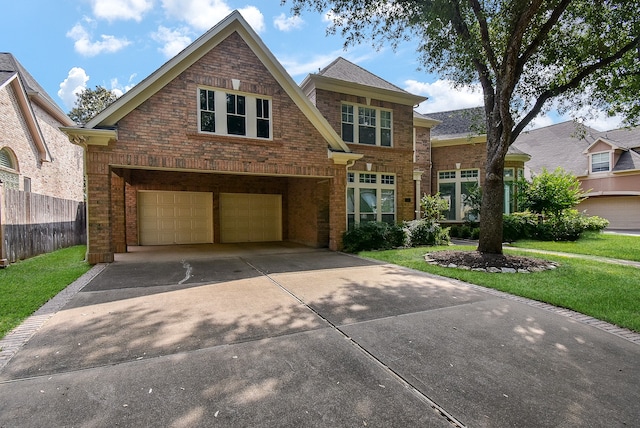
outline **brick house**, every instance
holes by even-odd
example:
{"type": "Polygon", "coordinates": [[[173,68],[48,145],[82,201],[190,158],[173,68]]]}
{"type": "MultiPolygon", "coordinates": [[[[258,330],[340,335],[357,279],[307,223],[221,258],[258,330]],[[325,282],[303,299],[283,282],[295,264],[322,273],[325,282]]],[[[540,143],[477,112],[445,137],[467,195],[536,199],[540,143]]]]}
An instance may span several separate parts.
{"type": "Polygon", "coordinates": [[[59,126],[73,126],[73,121],[66,115],[11,53],[0,53],[0,180],[4,188],[22,190],[69,200],[83,201],[83,172],[82,149],[69,143],[67,136],[59,130],[59,126]]]}
{"type": "MultiPolygon", "coordinates": [[[[478,220],[470,217],[468,204],[465,203],[465,197],[475,185],[482,187],[484,183],[484,174],[482,174],[486,160],[486,133],[484,129],[484,111],[482,107],[430,113],[427,116],[432,120],[437,121],[430,133],[431,169],[431,187],[423,187],[422,193],[434,194],[440,191],[441,196],[448,200],[450,209],[445,215],[445,223],[458,223],[478,220]]],[[[517,211],[514,182],[524,175],[525,164],[530,158],[529,154],[512,145],[509,149],[505,158],[504,173],[504,214],[517,211]]]]}
{"type": "Polygon", "coordinates": [[[89,263],[112,262],[116,253],[127,251],[127,246],[272,241],[286,240],[311,246],[341,249],[341,236],[348,227],[362,221],[400,222],[419,216],[419,196],[433,191],[439,168],[454,168],[445,154],[442,162],[431,161],[439,150],[431,151],[430,131],[440,121],[414,112],[413,107],[426,99],[406,92],[341,57],[297,85],[238,12],[234,12],[82,127],[63,127],[71,140],[85,148],[88,215],[88,258],[89,263]]]}

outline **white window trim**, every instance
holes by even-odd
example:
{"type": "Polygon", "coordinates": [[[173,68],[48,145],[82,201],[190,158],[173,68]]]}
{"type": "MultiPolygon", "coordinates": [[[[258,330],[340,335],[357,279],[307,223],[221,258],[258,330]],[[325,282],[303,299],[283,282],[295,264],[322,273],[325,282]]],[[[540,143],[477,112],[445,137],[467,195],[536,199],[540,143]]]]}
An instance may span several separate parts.
{"type": "Polygon", "coordinates": [[[273,140],[273,97],[218,88],[203,86],[198,86],[196,91],[197,119],[198,133],[209,135],[220,135],[241,138],[245,138],[265,140],[273,140]],[[245,135],[229,134],[227,131],[227,94],[245,96],[245,135]],[[215,92],[215,132],[203,131],[201,125],[200,90],[206,90],[215,92]],[[258,122],[256,100],[269,100],[269,138],[257,137],[258,122]]]}
{"type": "Polygon", "coordinates": [[[589,156],[589,173],[592,174],[598,174],[611,172],[612,168],[612,152],[608,151],[592,153],[589,156]],[[607,155],[608,159],[608,169],[606,170],[598,171],[594,171],[593,168],[594,163],[593,161],[593,157],[597,155],[607,155]]]}
{"type": "MultiPolygon", "coordinates": [[[[397,175],[389,173],[376,173],[364,171],[349,171],[347,177],[347,189],[354,189],[354,212],[350,213],[347,208],[346,217],[347,226],[349,225],[348,220],[349,213],[354,215],[354,224],[359,224],[361,215],[360,208],[360,199],[359,191],[362,189],[376,189],[376,208],[375,212],[377,222],[382,222],[382,214],[392,214],[388,212],[383,213],[381,209],[382,203],[382,190],[394,190],[393,212],[394,224],[397,220],[397,175]],[[359,179],[360,174],[372,175],[376,175],[376,183],[361,183],[359,179]],[[393,177],[393,184],[382,183],[382,176],[393,177]],[[354,174],[354,182],[349,182],[349,174],[354,174]]],[[[348,195],[346,192],[345,196],[348,209],[348,195]]]]}
{"type": "Polygon", "coordinates": [[[476,182],[479,186],[480,180],[480,170],[472,168],[471,169],[449,170],[440,170],[437,172],[438,182],[438,191],[439,191],[441,183],[455,183],[455,194],[456,198],[455,203],[456,208],[455,215],[456,219],[446,219],[442,222],[459,222],[464,221],[463,211],[464,207],[462,199],[462,183],[476,182]],[[476,172],[476,177],[469,177],[462,178],[460,174],[464,171],[472,171],[476,172]],[[447,178],[441,179],[440,177],[441,173],[453,173],[455,174],[454,178],[447,178]]]}
{"type": "Polygon", "coordinates": [[[353,144],[359,144],[364,146],[389,148],[394,147],[394,140],[393,136],[394,132],[393,110],[369,105],[346,102],[341,102],[340,110],[341,128],[341,135],[342,133],[342,127],[345,122],[342,121],[342,105],[348,105],[353,107],[353,116],[354,120],[353,124],[353,137],[354,141],[344,141],[353,144]],[[376,113],[376,131],[375,144],[367,144],[359,142],[359,108],[365,108],[374,110],[376,113]],[[382,128],[381,126],[382,118],[380,113],[382,111],[389,112],[390,116],[391,128],[382,128]],[[381,145],[382,129],[390,129],[390,146],[385,146],[381,145]]]}

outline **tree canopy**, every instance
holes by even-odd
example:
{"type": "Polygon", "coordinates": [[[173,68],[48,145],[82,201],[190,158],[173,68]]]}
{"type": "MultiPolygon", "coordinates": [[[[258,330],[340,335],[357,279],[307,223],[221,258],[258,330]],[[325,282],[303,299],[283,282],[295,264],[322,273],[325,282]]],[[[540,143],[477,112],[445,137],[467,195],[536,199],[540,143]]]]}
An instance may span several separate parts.
{"type": "Polygon", "coordinates": [[[341,31],[347,46],[371,40],[379,46],[387,42],[396,47],[401,40],[417,41],[420,62],[425,69],[450,79],[459,85],[479,83],[483,91],[487,138],[487,147],[482,200],[479,252],[502,253],[503,172],[505,156],[509,147],[530,122],[539,114],[553,108],[569,111],[590,107],[625,116],[628,124],[638,124],[640,118],[640,0],[336,0],[282,0],[291,3],[295,14],[310,9],[327,14],[333,21],[331,32],[341,31]]]}
{"type": "Polygon", "coordinates": [[[73,108],[69,113],[69,117],[76,123],[81,125],[86,123],[116,100],[117,98],[116,94],[101,86],[96,86],[95,90],[86,87],[82,92],[78,94],[73,108]]]}

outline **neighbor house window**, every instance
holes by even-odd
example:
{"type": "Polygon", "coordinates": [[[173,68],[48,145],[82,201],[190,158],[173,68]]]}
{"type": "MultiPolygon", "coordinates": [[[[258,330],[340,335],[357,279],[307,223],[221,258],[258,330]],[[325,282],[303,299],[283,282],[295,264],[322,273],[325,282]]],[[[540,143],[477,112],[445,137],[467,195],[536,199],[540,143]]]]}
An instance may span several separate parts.
{"type": "Polygon", "coordinates": [[[18,167],[14,157],[9,148],[4,148],[0,150],[0,180],[6,188],[11,189],[19,189],[19,175],[17,169],[18,167]]]}
{"type": "Polygon", "coordinates": [[[610,152],[604,152],[602,153],[595,153],[591,155],[591,173],[602,172],[606,172],[610,171],[610,152]]]}
{"type": "Polygon", "coordinates": [[[479,186],[479,170],[475,169],[469,169],[467,170],[443,171],[439,171],[438,176],[438,190],[440,194],[449,204],[449,210],[445,212],[445,219],[451,221],[476,221],[479,219],[470,212],[472,208],[470,204],[469,197],[476,187],[479,186]]]}
{"type": "Polygon", "coordinates": [[[395,223],[396,215],[396,208],[395,194],[396,190],[395,181],[395,175],[389,174],[366,173],[362,172],[349,172],[347,178],[347,224],[350,229],[356,224],[369,221],[380,222],[395,223]]]}
{"type": "Polygon", "coordinates": [[[342,119],[341,123],[342,137],[345,142],[388,147],[392,147],[392,111],[365,106],[361,106],[349,104],[342,104],[342,119]]]}
{"type": "Polygon", "coordinates": [[[213,133],[223,135],[244,136],[254,138],[270,139],[272,134],[271,107],[271,99],[253,95],[205,88],[199,88],[199,131],[205,133],[213,133]]]}

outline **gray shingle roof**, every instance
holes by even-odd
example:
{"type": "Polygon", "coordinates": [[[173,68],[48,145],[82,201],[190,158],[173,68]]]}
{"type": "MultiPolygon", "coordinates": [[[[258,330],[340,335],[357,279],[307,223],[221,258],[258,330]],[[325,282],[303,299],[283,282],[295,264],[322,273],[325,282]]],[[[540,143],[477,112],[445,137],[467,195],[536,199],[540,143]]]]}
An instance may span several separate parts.
{"type": "Polygon", "coordinates": [[[540,173],[543,168],[552,171],[559,167],[578,176],[586,175],[588,168],[588,157],[583,153],[599,136],[599,131],[588,127],[580,128],[573,120],[541,128],[519,134],[512,147],[522,150],[531,155],[531,159],[526,165],[535,173],[540,173]]]}
{"type": "Polygon", "coordinates": [[[599,136],[613,143],[614,143],[620,147],[632,149],[633,148],[640,148],[640,127],[633,128],[625,128],[607,131],[599,133],[599,136]]]}
{"type": "Polygon", "coordinates": [[[42,87],[38,83],[33,77],[20,63],[11,53],[0,53],[0,84],[3,83],[17,72],[27,93],[36,93],[48,101],[51,105],[51,107],[57,109],[64,117],[66,114],[42,87]]]}
{"type": "Polygon", "coordinates": [[[432,137],[454,137],[485,134],[486,130],[484,110],[481,106],[476,108],[472,108],[448,111],[442,112],[428,113],[429,118],[441,121],[442,123],[433,128],[431,132],[432,137]]]}
{"type": "Polygon", "coordinates": [[[331,78],[363,85],[397,92],[405,94],[409,94],[408,92],[377,76],[373,74],[361,67],[341,57],[339,57],[323,69],[318,72],[318,75],[331,78]]]}

